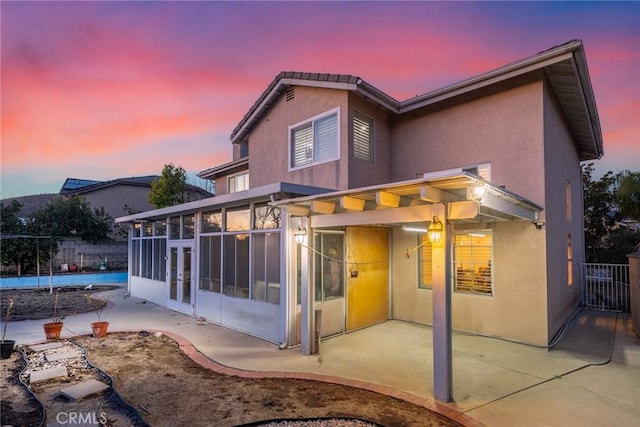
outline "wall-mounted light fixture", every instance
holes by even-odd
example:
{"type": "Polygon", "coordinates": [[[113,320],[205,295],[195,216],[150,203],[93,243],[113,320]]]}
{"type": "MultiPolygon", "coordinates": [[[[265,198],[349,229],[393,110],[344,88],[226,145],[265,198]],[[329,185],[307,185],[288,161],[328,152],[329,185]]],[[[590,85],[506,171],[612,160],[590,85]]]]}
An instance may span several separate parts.
{"type": "Polygon", "coordinates": [[[473,200],[479,202],[480,202],[485,194],[486,190],[486,189],[483,184],[478,186],[468,186],[467,189],[467,199],[469,200],[473,200]]]}
{"type": "Polygon", "coordinates": [[[295,234],[294,233],[296,243],[301,245],[305,243],[307,233],[306,228],[302,227],[304,226],[299,225],[296,229],[295,234]]]}
{"type": "Polygon", "coordinates": [[[541,230],[545,225],[545,221],[541,220],[534,220],[533,223],[535,226],[537,230],[541,230]]]}
{"type": "Polygon", "coordinates": [[[442,222],[438,220],[437,216],[434,216],[431,223],[428,228],[428,234],[429,240],[433,243],[439,242],[441,238],[443,230],[443,226],[442,222]]]}

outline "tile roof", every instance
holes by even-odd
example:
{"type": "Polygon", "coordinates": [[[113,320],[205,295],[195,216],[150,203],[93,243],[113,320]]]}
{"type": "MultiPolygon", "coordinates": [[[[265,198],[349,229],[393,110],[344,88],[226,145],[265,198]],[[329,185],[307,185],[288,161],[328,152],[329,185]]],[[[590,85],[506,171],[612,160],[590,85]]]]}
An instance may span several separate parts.
{"type": "Polygon", "coordinates": [[[403,114],[426,106],[435,104],[536,70],[544,70],[569,122],[569,126],[577,142],[582,160],[596,159],[602,157],[603,153],[602,135],[593,92],[587,68],[583,45],[580,40],[572,40],[499,68],[434,91],[402,101],[398,101],[356,76],[348,74],[319,73],[284,71],[277,75],[239,122],[232,132],[230,138],[233,143],[241,141],[283,91],[293,85],[319,86],[354,91],[368,100],[395,114],[403,114]],[[566,77],[567,70],[570,75],[566,77]]]}

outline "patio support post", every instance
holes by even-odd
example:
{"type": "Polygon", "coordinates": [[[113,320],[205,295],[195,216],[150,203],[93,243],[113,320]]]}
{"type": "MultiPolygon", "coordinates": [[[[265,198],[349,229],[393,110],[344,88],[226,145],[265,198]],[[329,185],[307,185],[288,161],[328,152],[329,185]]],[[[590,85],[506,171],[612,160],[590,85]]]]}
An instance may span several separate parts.
{"type": "Polygon", "coordinates": [[[301,340],[301,352],[305,355],[309,355],[313,354],[315,350],[314,333],[314,293],[311,287],[311,281],[309,275],[309,250],[308,245],[310,240],[308,226],[307,229],[307,240],[306,244],[302,244],[301,251],[301,340]]]}
{"type": "Polygon", "coordinates": [[[450,226],[447,220],[447,210],[445,204],[433,204],[432,209],[432,214],[442,221],[444,225],[440,241],[432,244],[433,280],[432,304],[433,322],[433,387],[435,400],[446,402],[453,400],[452,360],[452,336],[451,313],[451,245],[450,226]]]}

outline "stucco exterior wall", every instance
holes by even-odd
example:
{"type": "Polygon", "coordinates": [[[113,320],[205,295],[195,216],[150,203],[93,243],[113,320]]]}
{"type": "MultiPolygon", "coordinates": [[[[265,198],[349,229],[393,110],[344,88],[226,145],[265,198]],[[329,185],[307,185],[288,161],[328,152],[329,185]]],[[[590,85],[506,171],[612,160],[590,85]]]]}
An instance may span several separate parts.
{"type": "MultiPolygon", "coordinates": [[[[215,184],[216,194],[218,196],[228,194],[228,177],[226,174],[225,176],[221,176],[216,178],[215,180],[215,184]]],[[[249,182],[251,187],[251,175],[250,177],[250,181],[249,182]]]]}
{"type": "Polygon", "coordinates": [[[349,92],[349,112],[348,123],[351,124],[354,111],[361,113],[373,119],[374,123],[374,161],[372,163],[353,157],[353,140],[352,129],[350,125],[348,127],[349,154],[348,158],[349,172],[349,188],[355,188],[369,186],[383,183],[390,182],[390,174],[391,168],[390,164],[391,152],[391,119],[390,114],[378,107],[372,105],[359,96],[349,92]]]}
{"type": "MultiPolygon", "coordinates": [[[[91,205],[92,209],[97,208],[104,207],[105,211],[113,218],[120,217],[129,214],[124,209],[125,204],[139,211],[146,211],[154,208],[148,201],[148,196],[150,192],[150,187],[123,185],[113,185],[79,195],[85,198],[91,205]]],[[[110,237],[119,241],[126,241],[126,235],[115,231],[111,233],[110,237]]]]}
{"type": "Polygon", "coordinates": [[[394,228],[392,233],[391,264],[392,276],[392,306],[391,318],[428,324],[432,324],[432,290],[418,288],[418,253],[414,251],[409,251],[409,257],[406,256],[407,251],[418,246],[417,234],[405,232],[398,228],[394,228]]]}
{"type": "MultiPolygon", "coordinates": [[[[453,292],[452,299],[452,322],[454,328],[488,335],[508,337],[542,345],[547,344],[547,329],[545,283],[546,274],[544,257],[535,255],[544,253],[544,232],[536,230],[530,222],[496,223],[486,226],[493,231],[493,267],[494,280],[492,296],[453,292]]],[[[409,259],[405,256],[407,249],[412,249],[417,245],[416,234],[404,232],[399,228],[395,228],[393,234],[392,258],[394,262],[392,268],[392,318],[430,324],[432,323],[432,290],[418,288],[418,254],[410,251],[409,259]]]]}
{"type": "Polygon", "coordinates": [[[427,172],[491,162],[491,181],[540,204],[544,203],[544,188],[539,184],[543,182],[543,106],[542,97],[543,85],[540,80],[528,83],[464,103],[433,111],[422,116],[414,114],[410,117],[400,118],[394,126],[392,133],[393,148],[391,154],[391,177],[393,181],[413,179],[427,172]]]}
{"type": "Polygon", "coordinates": [[[582,223],[582,189],[581,172],[577,149],[562,113],[551,90],[547,88],[544,93],[544,133],[545,179],[544,183],[545,195],[545,231],[547,235],[547,282],[549,329],[550,340],[565,320],[579,307],[579,291],[581,284],[580,264],[584,261],[584,245],[582,223]],[[573,285],[568,285],[567,236],[571,235],[573,266],[573,285]],[[571,217],[567,219],[565,194],[567,184],[571,189],[571,217]]]}
{"type": "Polygon", "coordinates": [[[86,198],[91,204],[91,208],[98,208],[103,207],[111,215],[115,218],[129,214],[124,209],[125,204],[135,209],[142,211],[150,210],[154,208],[148,201],[148,196],[150,192],[150,187],[122,185],[114,185],[80,195],[86,198]]]}
{"type": "Polygon", "coordinates": [[[249,135],[249,162],[250,187],[256,187],[277,182],[289,182],[334,189],[346,189],[348,185],[348,173],[347,169],[348,155],[348,134],[347,130],[348,116],[347,104],[348,96],[346,91],[309,87],[296,86],[294,99],[287,102],[283,95],[278,99],[249,135]],[[340,160],[290,171],[288,165],[288,130],[290,126],[326,112],[339,106],[340,160]]]}

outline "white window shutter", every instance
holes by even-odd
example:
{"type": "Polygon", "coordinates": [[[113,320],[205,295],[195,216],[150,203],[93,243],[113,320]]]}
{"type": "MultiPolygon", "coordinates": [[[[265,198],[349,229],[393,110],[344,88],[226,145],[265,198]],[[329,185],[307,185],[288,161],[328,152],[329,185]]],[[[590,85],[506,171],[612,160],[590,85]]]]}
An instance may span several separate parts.
{"type": "Polygon", "coordinates": [[[353,118],[353,149],[354,157],[370,162],[373,162],[373,137],[372,120],[368,118],[356,113],[353,118]]]}
{"type": "Polygon", "coordinates": [[[337,157],[337,114],[333,114],[318,120],[314,123],[315,144],[316,148],[315,159],[316,162],[332,159],[337,157]]]}
{"type": "Polygon", "coordinates": [[[313,133],[311,123],[302,127],[292,131],[291,158],[291,167],[296,167],[313,162],[313,133]]]}

